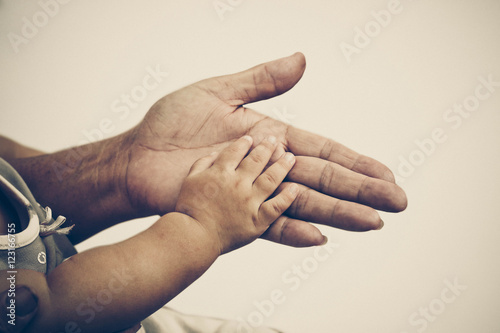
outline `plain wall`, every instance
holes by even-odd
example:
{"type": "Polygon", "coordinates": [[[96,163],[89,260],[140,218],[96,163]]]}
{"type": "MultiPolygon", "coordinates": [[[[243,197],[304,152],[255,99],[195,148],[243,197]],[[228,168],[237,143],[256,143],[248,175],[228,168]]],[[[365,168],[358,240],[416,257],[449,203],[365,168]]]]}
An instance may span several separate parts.
{"type": "MultiPolygon", "coordinates": [[[[221,257],[206,274],[171,302],[171,306],[187,313],[259,321],[291,333],[372,332],[500,332],[500,267],[499,263],[500,167],[500,85],[493,86],[488,97],[473,103],[480,77],[500,82],[500,1],[343,1],[266,1],[209,0],[187,1],[72,1],[52,8],[52,16],[44,23],[40,2],[4,0],[0,1],[0,133],[28,145],[50,152],[73,146],[86,140],[85,133],[98,127],[101,119],[110,118],[114,127],[104,137],[114,136],[136,125],[155,101],[168,93],[200,79],[239,71],[301,50],[307,58],[307,70],[297,86],[284,95],[251,106],[267,115],[288,114],[292,125],[332,138],[391,167],[408,196],[410,206],[401,214],[380,213],[386,224],[381,231],[357,233],[319,226],[330,239],[329,251],[318,253],[314,248],[294,249],[260,240],[242,249],[221,257]],[[148,66],[158,66],[170,75],[122,120],[110,110],[111,104],[141,82],[148,66]],[[8,40],[15,34],[21,36],[26,20],[33,22],[34,16],[43,27],[16,47],[8,40]],[[449,110],[466,103],[471,110],[461,117],[449,110]],[[418,146],[432,138],[436,130],[441,140],[426,149],[418,146]],[[272,293],[281,293],[280,304],[269,306],[272,293]],[[294,266],[309,270],[307,277],[294,274],[294,266]]],[[[122,240],[147,227],[156,217],[129,222],[102,233],[77,246],[79,250],[122,240]]]]}

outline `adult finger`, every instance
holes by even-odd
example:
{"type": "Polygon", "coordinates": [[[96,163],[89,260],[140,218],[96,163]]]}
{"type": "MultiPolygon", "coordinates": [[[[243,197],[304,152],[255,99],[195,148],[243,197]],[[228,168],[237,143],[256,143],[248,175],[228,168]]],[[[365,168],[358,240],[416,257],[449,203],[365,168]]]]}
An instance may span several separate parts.
{"type": "Polygon", "coordinates": [[[356,202],[380,210],[394,212],[398,212],[404,210],[407,204],[406,196],[403,190],[394,183],[379,179],[370,177],[363,174],[352,171],[338,164],[320,158],[301,156],[296,156],[297,161],[293,168],[286,177],[291,181],[303,184],[320,192],[341,199],[356,202]]]}
{"type": "Polygon", "coordinates": [[[350,170],[372,177],[388,181],[394,183],[394,176],[390,169],[381,163],[369,157],[359,154],[354,151],[335,141],[291,126],[289,126],[286,139],[288,149],[298,156],[299,155],[314,157],[329,161],[334,162],[350,170]]]}
{"type": "Polygon", "coordinates": [[[275,220],[261,237],[262,238],[273,242],[295,247],[304,247],[322,245],[327,241],[326,236],[322,235],[321,231],[313,225],[304,221],[297,220],[284,215],[275,220]]]}
{"type": "MultiPolygon", "coordinates": [[[[299,185],[299,193],[290,207],[286,212],[286,215],[299,220],[326,225],[333,227],[351,231],[364,231],[380,229],[384,224],[376,210],[370,207],[356,203],[342,200],[323,194],[303,185],[299,185]]],[[[278,189],[279,192],[282,186],[286,185],[285,181],[278,189]]]]}
{"type": "Polygon", "coordinates": [[[299,81],[303,74],[305,69],[305,58],[303,54],[299,53],[295,53],[294,55],[258,65],[254,67],[239,73],[212,78],[198,82],[198,85],[205,90],[210,92],[223,101],[230,105],[237,106],[277,96],[289,90],[299,81]]]}

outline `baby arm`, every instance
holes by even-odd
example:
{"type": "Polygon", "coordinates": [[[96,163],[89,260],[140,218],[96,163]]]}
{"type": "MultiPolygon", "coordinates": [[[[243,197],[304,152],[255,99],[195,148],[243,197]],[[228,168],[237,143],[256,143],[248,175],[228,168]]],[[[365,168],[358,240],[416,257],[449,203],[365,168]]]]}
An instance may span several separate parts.
{"type": "Polygon", "coordinates": [[[59,332],[63,331],[86,332],[112,332],[130,327],[150,314],[169,301],[205,272],[219,255],[240,247],[253,241],[266,231],[270,224],[288,208],[297,195],[297,185],[286,185],[281,192],[270,198],[294,164],[294,156],[288,152],[263,172],[275,149],[275,144],[272,138],[261,143],[245,157],[252,144],[251,137],[245,137],[236,141],[218,155],[210,155],[195,162],[182,187],[175,212],[163,216],[149,229],[123,242],[90,250],[74,256],[62,264],[46,277],[34,272],[21,272],[18,282],[30,287],[39,298],[39,310],[35,319],[28,329],[29,332],[59,332]]]}

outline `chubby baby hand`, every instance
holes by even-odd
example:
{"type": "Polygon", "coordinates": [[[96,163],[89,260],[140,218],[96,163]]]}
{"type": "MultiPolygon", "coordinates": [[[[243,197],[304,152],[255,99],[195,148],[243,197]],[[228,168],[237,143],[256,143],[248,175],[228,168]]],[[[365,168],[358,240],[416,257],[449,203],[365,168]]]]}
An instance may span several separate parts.
{"type": "Polygon", "coordinates": [[[280,192],[271,197],[296,162],[293,153],[286,153],[264,171],[276,148],[276,139],[272,136],[265,139],[248,154],[253,142],[251,136],[244,136],[236,141],[219,153],[213,153],[195,162],[182,186],[176,206],[176,211],[188,215],[198,222],[218,244],[221,254],[225,253],[250,243],[264,233],[271,223],[277,219],[292,203],[298,194],[298,188],[296,184],[289,184],[282,188],[280,192]]]}

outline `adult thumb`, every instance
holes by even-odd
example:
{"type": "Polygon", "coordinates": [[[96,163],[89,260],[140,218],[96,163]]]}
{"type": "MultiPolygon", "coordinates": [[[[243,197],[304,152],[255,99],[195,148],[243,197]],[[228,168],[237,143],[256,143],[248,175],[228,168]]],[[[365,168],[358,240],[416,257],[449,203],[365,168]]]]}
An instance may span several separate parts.
{"type": "Polygon", "coordinates": [[[38,307],[38,298],[32,293],[30,289],[24,286],[20,286],[13,290],[7,290],[0,294],[0,303],[2,307],[0,311],[1,315],[0,322],[0,328],[1,332],[15,333],[20,332],[27,326],[36,314],[38,307]]]}
{"type": "Polygon", "coordinates": [[[261,64],[239,73],[207,79],[199,82],[201,87],[209,91],[223,101],[232,106],[236,106],[267,99],[277,96],[291,89],[300,79],[304,73],[306,64],[304,55],[298,52],[290,56],[261,64]]]}

